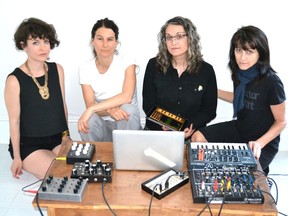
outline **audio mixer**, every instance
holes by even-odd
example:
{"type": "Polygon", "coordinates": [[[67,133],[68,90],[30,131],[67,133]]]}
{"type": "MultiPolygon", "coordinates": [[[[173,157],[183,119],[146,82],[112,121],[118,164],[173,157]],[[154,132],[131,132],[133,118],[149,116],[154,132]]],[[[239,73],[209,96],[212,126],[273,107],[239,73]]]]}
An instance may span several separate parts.
{"type": "Polygon", "coordinates": [[[261,204],[265,201],[263,195],[260,189],[255,183],[255,178],[253,174],[253,170],[257,165],[256,160],[251,150],[247,144],[243,143],[201,143],[191,142],[188,146],[188,164],[190,181],[193,199],[193,203],[226,203],[261,204]]]}
{"type": "Polygon", "coordinates": [[[85,162],[85,160],[92,160],[93,157],[95,153],[95,145],[88,142],[87,142],[84,144],[74,141],[70,148],[69,152],[67,154],[66,159],[66,163],[68,164],[72,164],[76,162],[85,162]]]}
{"type": "Polygon", "coordinates": [[[112,181],[112,173],[113,163],[107,162],[102,162],[101,160],[97,160],[96,163],[92,163],[88,160],[84,161],[86,162],[75,162],[71,172],[71,178],[78,178],[80,177],[88,180],[89,183],[102,183],[103,181],[111,183],[112,181]]]}

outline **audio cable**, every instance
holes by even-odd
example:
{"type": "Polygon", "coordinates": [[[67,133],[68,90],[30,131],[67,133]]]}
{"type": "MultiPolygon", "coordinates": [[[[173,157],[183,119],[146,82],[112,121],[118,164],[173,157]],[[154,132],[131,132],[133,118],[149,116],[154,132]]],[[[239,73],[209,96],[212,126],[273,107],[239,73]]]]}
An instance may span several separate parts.
{"type": "Polygon", "coordinates": [[[114,216],[118,216],[117,215],[110,206],[107,200],[105,195],[104,190],[105,182],[108,180],[105,178],[103,178],[102,185],[102,195],[105,202],[111,212],[114,216]]]}

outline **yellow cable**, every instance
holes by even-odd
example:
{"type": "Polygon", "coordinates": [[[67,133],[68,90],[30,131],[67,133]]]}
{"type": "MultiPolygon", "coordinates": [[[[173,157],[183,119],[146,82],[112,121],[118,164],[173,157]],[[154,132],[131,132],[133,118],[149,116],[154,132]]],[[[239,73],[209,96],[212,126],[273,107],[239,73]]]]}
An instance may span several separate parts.
{"type": "Polygon", "coordinates": [[[56,160],[66,160],[66,157],[56,157],[56,160]]]}

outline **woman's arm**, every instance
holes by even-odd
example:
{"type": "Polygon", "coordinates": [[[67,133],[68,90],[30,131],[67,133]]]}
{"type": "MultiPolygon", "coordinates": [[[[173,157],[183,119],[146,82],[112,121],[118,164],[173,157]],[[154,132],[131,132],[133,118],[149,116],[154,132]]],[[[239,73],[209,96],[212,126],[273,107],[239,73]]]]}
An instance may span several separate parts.
{"type": "Polygon", "coordinates": [[[131,65],[126,69],[125,74],[125,76],[122,89],[122,92],[100,103],[93,104],[93,105],[88,107],[90,113],[91,112],[97,112],[106,110],[112,108],[118,107],[124,104],[126,104],[131,103],[134,93],[136,85],[136,74],[135,69],[136,71],[136,67],[135,65],[131,65]]]}
{"type": "Polygon", "coordinates": [[[285,111],[285,101],[280,104],[276,105],[271,105],[270,107],[273,114],[275,120],[273,124],[267,132],[256,141],[260,143],[261,143],[261,148],[262,148],[272,140],[279,135],[286,126],[285,111]]]}
{"type": "Polygon", "coordinates": [[[11,140],[13,149],[14,159],[11,166],[11,170],[13,177],[18,178],[22,173],[22,162],[20,154],[20,88],[19,83],[16,77],[14,76],[9,76],[6,81],[4,96],[5,98],[5,102],[9,118],[9,127],[11,140]]]}
{"type": "Polygon", "coordinates": [[[66,101],[65,94],[65,83],[64,72],[63,67],[59,64],[57,64],[57,68],[59,77],[60,86],[62,95],[63,103],[64,110],[67,123],[68,126],[68,114],[66,101]]]}
{"type": "Polygon", "coordinates": [[[63,67],[59,64],[57,64],[57,68],[58,72],[60,85],[62,97],[64,110],[65,114],[65,116],[67,124],[68,130],[62,132],[62,143],[64,143],[69,140],[70,140],[70,136],[68,124],[68,113],[66,101],[65,94],[65,80],[63,67]]]}
{"type": "Polygon", "coordinates": [[[233,92],[221,90],[222,89],[218,89],[218,98],[227,102],[232,103],[233,103],[233,100],[234,96],[233,92]]]}
{"type": "Polygon", "coordinates": [[[82,92],[86,108],[87,108],[95,104],[95,97],[94,92],[91,86],[92,85],[85,84],[81,84],[82,92]]]}
{"type": "Polygon", "coordinates": [[[276,105],[271,105],[270,107],[273,114],[275,120],[273,124],[266,133],[261,136],[260,138],[255,141],[250,141],[249,144],[256,158],[259,159],[261,153],[261,149],[266,145],[272,140],[279,135],[286,126],[285,111],[285,101],[280,104],[276,105]]]}
{"type": "Polygon", "coordinates": [[[157,90],[154,84],[153,85],[154,80],[155,66],[156,61],[154,59],[150,59],[146,67],[143,81],[142,92],[142,106],[145,113],[147,115],[153,106],[157,105],[156,102],[157,94],[157,90]]]}
{"type": "MultiPolygon", "coordinates": [[[[125,73],[125,76],[122,89],[122,92],[100,103],[94,103],[94,104],[90,106],[88,105],[93,102],[91,102],[91,91],[89,95],[89,88],[86,86],[84,86],[84,91],[88,92],[86,95],[86,100],[84,95],[84,98],[87,108],[78,121],[78,130],[82,132],[87,132],[88,126],[88,121],[92,114],[95,112],[102,114],[106,112],[112,116],[113,114],[109,113],[111,108],[111,112],[115,112],[114,108],[120,107],[121,105],[131,103],[134,93],[136,86],[136,65],[131,65],[126,69],[125,73]]],[[[122,118],[128,118],[127,113],[120,112],[122,116],[125,116],[122,118]]]]}

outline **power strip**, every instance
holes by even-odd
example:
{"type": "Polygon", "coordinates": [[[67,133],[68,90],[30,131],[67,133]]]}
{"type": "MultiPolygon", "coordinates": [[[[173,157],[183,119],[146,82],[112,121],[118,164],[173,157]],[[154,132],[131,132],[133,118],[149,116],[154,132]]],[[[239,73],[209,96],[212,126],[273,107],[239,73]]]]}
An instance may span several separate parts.
{"type": "Polygon", "coordinates": [[[189,178],[186,172],[178,172],[172,169],[158,175],[151,179],[141,184],[142,189],[152,195],[159,199],[161,199],[165,197],[184,185],[189,182],[189,178]]]}
{"type": "Polygon", "coordinates": [[[92,161],[94,155],[96,150],[95,149],[95,145],[88,142],[84,144],[74,141],[70,148],[69,152],[67,154],[66,159],[66,163],[68,164],[72,164],[76,162],[85,162],[85,160],[89,160],[92,161]]]}
{"type": "Polygon", "coordinates": [[[39,199],[48,200],[70,201],[73,202],[81,202],[83,198],[85,192],[87,188],[88,182],[87,180],[82,178],[76,179],[71,179],[66,176],[62,178],[54,178],[51,174],[42,184],[38,191],[38,195],[39,199]]]}

